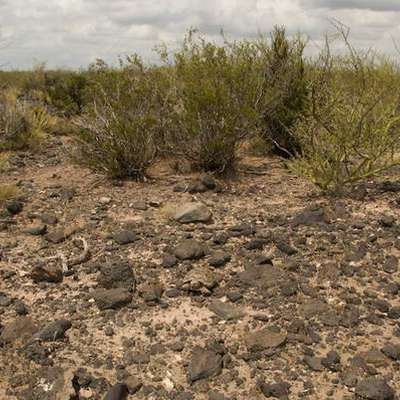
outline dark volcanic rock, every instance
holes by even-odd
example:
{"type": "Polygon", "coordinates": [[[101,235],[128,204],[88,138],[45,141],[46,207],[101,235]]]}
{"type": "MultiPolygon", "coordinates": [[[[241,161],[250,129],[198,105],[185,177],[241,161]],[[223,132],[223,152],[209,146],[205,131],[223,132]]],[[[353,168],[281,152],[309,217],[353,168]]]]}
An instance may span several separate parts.
{"type": "Polygon", "coordinates": [[[119,383],[111,387],[104,398],[104,400],[126,400],[129,393],[128,385],[119,383]]]}
{"type": "Polygon", "coordinates": [[[47,226],[43,224],[37,224],[27,227],[25,230],[26,233],[31,235],[34,236],[39,236],[44,235],[47,231],[47,226]]]}
{"type": "Polygon", "coordinates": [[[394,400],[395,396],[394,390],[388,385],[384,379],[377,377],[369,377],[359,382],[356,387],[355,392],[357,396],[362,399],[375,400],[394,400]]]}
{"type": "Polygon", "coordinates": [[[213,253],[210,259],[209,260],[209,265],[213,267],[221,267],[228,263],[231,259],[231,256],[227,253],[222,251],[218,251],[214,253],[213,253]]]}
{"type": "Polygon", "coordinates": [[[264,265],[260,266],[248,265],[244,271],[238,274],[238,278],[241,284],[245,286],[250,286],[257,287],[261,289],[265,289],[277,286],[284,278],[283,272],[279,269],[275,267],[268,265],[264,265]]]}
{"type": "Polygon", "coordinates": [[[169,254],[165,254],[162,259],[161,265],[165,268],[171,268],[175,266],[178,262],[177,258],[173,255],[169,254]]]}
{"type": "Polygon", "coordinates": [[[285,239],[281,237],[278,237],[274,239],[274,240],[276,247],[282,252],[288,255],[293,255],[297,253],[298,251],[285,239]]]}
{"type": "Polygon", "coordinates": [[[398,270],[398,265],[399,263],[397,257],[393,256],[388,256],[383,266],[383,270],[387,273],[391,274],[397,272],[398,270]]]}
{"type": "Polygon", "coordinates": [[[28,339],[38,331],[38,328],[34,322],[28,317],[23,316],[18,318],[4,326],[3,330],[1,331],[0,340],[2,342],[9,343],[14,342],[20,340],[24,341],[28,339]]]}
{"type": "Polygon", "coordinates": [[[187,191],[192,194],[199,193],[204,193],[208,190],[207,188],[201,181],[197,180],[190,183],[187,188],[187,191]]]}
{"type": "Polygon", "coordinates": [[[45,327],[35,334],[34,338],[43,341],[55,341],[64,338],[65,334],[72,326],[71,322],[68,320],[58,320],[51,323],[45,326],[45,327]]]}
{"type": "Polygon", "coordinates": [[[323,359],[319,357],[305,356],[304,359],[305,364],[312,370],[318,372],[320,372],[324,370],[324,368],[321,362],[322,360],[323,359]]]}
{"type": "Polygon", "coordinates": [[[227,397],[220,393],[213,391],[212,391],[208,393],[208,400],[230,400],[227,397]]]}
{"type": "Polygon", "coordinates": [[[309,226],[327,223],[328,221],[325,210],[322,208],[314,208],[310,209],[307,209],[302,212],[298,214],[293,218],[292,223],[295,226],[303,225],[305,226],[309,226]]]}
{"type": "Polygon", "coordinates": [[[201,177],[200,180],[205,187],[209,190],[213,190],[218,189],[219,184],[218,183],[212,176],[209,175],[205,175],[201,177]]]}
{"type": "Polygon", "coordinates": [[[159,283],[153,283],[149,282],[145,284],[140,288],[140,293],[142,297],[146,302],[151,303],[158,303],[160,300],[164,291],[164,290],[163,286],[159,283]]]}
{"type": "Polygon", "coordinates": [[[256,238],[251,240],[247,243],[246,242],[245,248],[248,250],[261,250],[268,244],[268,240],[260,238],[256,238]]]}
{"type": "Polygon", "coordinates": [[[132,231],[128,230],[123,230],[114,234],[113,238],[115,242],[121,245],[124,245],[132,243],[138,240],[138,237],[136,233],[132,231]]]}
{"type": "Polygon", "coordinates": [[[15,215],[19,214],[23,209],[23,204],[21,201],[15,200],[11,200],[6,203],[6,209],[10,214],[15,215]]]}
{"type": "Polygon", "coordinates": [[[326,356],[326,357],[321,360],[322,365],[328,369],[334,372],[336,372],[340,370],[340,361],[341,361],[340,357],[338,353],[334,351],[330,351],[326,356]]]}
{"type": "Polygon", "coordinates": [[[299,314],[308,319],[318,316],[325,313],[329,312],[329,308],[328,304],[318,300],[311,300],[299,305],[298,308],[299,314]]]}
{"type": "Polygon", "coordinates": [[[384,192],[390,192],[395,193],[400,192],[400,181],[385,181],[380,185],[380,189],[384,192]]]}
{"type": "Polygon", "coordinates": [[[99,285],[107,289],[116,288],[126,288],[130,289],[135,287],[135,276],[132,269],[131,265],[127,262],[116,262],[101,266],[99,275],[97,279],[99,285]]]}
{"type": "Polygon", "coordinates": [[[275,398],[282,399],[286,398],[289,394],[290,386],[287,382],[281,382],[279,383],[270,384],[266,383],[261,383],[260,388],[265,397],[270,398],[275,398]]]}
{"type": "Polygon", "coordinates": [[[202,258],[205,254],[205,250],[204,245],[194,240],[185,240],[178,244],[175,250],[175,254],[178,259],[183,260],[191,260],[198,259],[202,258]]]}
{"type": "Polygon", "coordinates": [[[249,333],[245,335],[244,340],[247,347],[250,351],[260,351],[270,349],[274,349],[281,346],[285,344],[287,338],[287,334],[282,332],[275,332],[266,328],[261,330],[249,333]]]}
{"type": "Polygon", "coordinates": [[[213,240],[214,243],[219,245],[223,245],[227,243],[230,237],[227,232],[221,232],[216,235],[215,236],[213,240]]]}
{"type": "Polygon", "coordinates": [[[35,283],[44,282],[55,283],[59,283],[63,281],[63,272],[60,264],[47,263],[49,264],[35,265],[32,270],[30,274],[32,279],[35,283]]]}
{"type": "Polygon", "coordinates": [[[150,356],[148,353],[140,352],[129,352],[124,355],[124,360],[128,365],[137,364],[144,365],[150,363],[150,356]]]}
{"type": "Polygon", "coordinates": [[[7,307],[12,304],[12,300],[9,296],[4,293],[0,292],[0,306],[3,307],[7,307]]]}
{"type": "Polygon", "coordinates": [[[200,203],[186,203],[177,207],[174,217],[174,220],[183,224],[191,223],[208,222],[211,220],[212,216],[211,212],[204,204],[200,203]]]}
{"type": "Polygon", "coordinates": [[[117,289],[102,290],[98,290],[93,293],[93,297],[95,300],[96,304],[100,310],[111,309],[117,309],[122,307],[126,305],[132,301],[132,296],[130,292],[126,289],[122,288],[115,288],[117,289]]]}
{"type": "Polygon", "coordinates": [[[193,352],[191,360],[188,369],[189,378],[190,382],[194,382],[201,379],[204,379],[218,375],[222,369],[222,357],[214,351],[200,348],[201,347],[196,347],[193,352]]]}
{"type": "Polygon", "coordinates": [[[60,228],[60,229],[55,230],[47,233],[46,236],[45,236],[48,241],[54,244],[58,244],[63,242],[67,239],[68,235],[68,234],[64,229],[60,228]]]}
{"type": "Polygon", "coordinates": [[[386,355],[388,357],[394,360],[399,361],[400,361],[400,345],[396,344],[388,343],[382,349],[382,353],[386,355]]]}
{"type": "Polygon", "coordinates": [[[133,376],[130,376],[124,380],[124,383],[128,386],[129,394],[133,395],[134,394],[138,392],[141,388],[142,387],[142,383],[137,377],[133,376]]]}
{"type": "Polygon", "coordinates": [[[240,309],[228,303],[225,303],[219,300],[215,300],[210,303],[209,308],[209,309],[222,319],[227,320],[231,320],[238,319],[244,316],[244,312],[240,309]]]}
{"type": "Polygon", "coordinates": [[[242,225],[237,225],[230,228],[229,230],[230,236],[235,237],[246,236],[250,236],[256,234],[256,230],[254,226],[250,224],[240,224],[242,225]]]}
{"type": "Polygon", "coordinates": [[[58,223],[58,218],[53,214],[45,213],[40,216],[40,220],[45,224],[50,225],[54,225],[58,223]]]}

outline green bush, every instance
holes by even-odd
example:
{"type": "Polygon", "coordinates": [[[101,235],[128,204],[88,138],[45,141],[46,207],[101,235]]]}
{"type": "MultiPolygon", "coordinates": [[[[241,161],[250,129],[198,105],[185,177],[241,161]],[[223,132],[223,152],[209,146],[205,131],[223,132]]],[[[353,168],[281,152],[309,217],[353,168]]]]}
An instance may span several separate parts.
{"type": "Polygon", "coordinates": [[[77,150],[76,157],[77,161],[95,170],[103,172],[112,177],[118,178],[131,177],[137,179],[141,179],[145,176],[147,168],[153,163],[158,154],[157,138],[163,135],[165,100],[163,74],[162,69],[150,66],[146,66],[138,56],[134,56],[121,63],[119,68],[112,68],[100,60],[91,70],[92,76],[91,94],[92,102],[88,107],[87,112],[75,121],[80,129],[76,137],[77,143],[77,150]]]}
{"type": "Polygon", "coordinates": [[[25,147],[31,138],[32,127],[29,119],[27,116],[26,109],[23,104],[18,101],[16,92],[8,90],[0,92],[0,150],[3,151],[18,149],[25,147]]]}
{"type": "Polygon", "coordinates": [[[174,53],[174,67],[169,69],[175,76],[175,105],[166,142],[168,151],[175,156],[181,157],[189,161],[194,169],[221,173],[230,173],[234,171],[237,158],[237,149],[244,139],[258,129],[259,117],[255,107],[262,77],[256,74],[257,47],[249,42],[225,43],[219,46],[196,35],[196,31],[190,31],[185,39],[182,47],[174,53]]]}
{"type": "Polygon", "coordinates": [[[357,182],[378,174],[399,163],[398,155],[400,139],[400,99],[398,89],[400,81],[399,65],[382,60],[374,54],[357,52],[348,42],[348,32],[341,31],[349,53],[343,56],[333,56],[328,43],[326,48],[313,67],[313,77],[310,84],[310,108],[308,114],[299,121],[293,132],[295,139],[299,142],[301,150],[299,157],[290,164],[293,170],[308,178],[323,190],[337,193],[357,182]]]}
{"type": "Polygon", "coordinates": [[[55,108],[59,113],[67,117],[81,114],[87,102],[86,94],[88,83],[88,78],[84,72],[56,71],[50,71],[45,73],[45,87],[44,89],[47,95],[49,104],[55,108]]]}
{"type": "Polygon", "coordinates": [[[259,41],[261,68],[260,73],[264,74],[264,85],[263,98],[258,105],[264,123],[262,131],[262,137],[267,143],[267,147],[271,148],[272,152],[285,157],[294,156],[299,149],[299,143],[290,132],[292,128],[305,111],[307,106],[307,80],[305,63],[303,57],[305,43],[300,36],[290,39],[286,37],[285,27],[275,27],[269,41],[263,40],[259,41]]]}
{"type": "Polygon", "coordinates": [[[10,89],[0,92],[0,151],[25,150],[37,146],[39,142],[43,139],[44,132],[50,121],[45,119],[45,111],[30,108],[25,102],[18,99],[18,92],[10,89]]]}

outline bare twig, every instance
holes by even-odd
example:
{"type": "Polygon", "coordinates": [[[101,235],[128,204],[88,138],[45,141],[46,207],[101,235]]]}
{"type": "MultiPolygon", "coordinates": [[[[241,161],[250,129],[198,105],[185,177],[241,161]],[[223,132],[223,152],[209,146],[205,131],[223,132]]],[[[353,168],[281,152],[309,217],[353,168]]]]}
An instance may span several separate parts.
{"type": "Polygon", "coordinates": [[[76,239],[81,241],[83,246],[83,250],[81,254],[75,257],[68,259],[65,254],[60,251],[54,256],[46,257],[39,260],[43,262],[46,262],[59,259],[61,263],[63,274],[69,271],[71,267],[81,264],[89,260],[91,256],[89,248],[87,242],[82,236],[76,239]]]}

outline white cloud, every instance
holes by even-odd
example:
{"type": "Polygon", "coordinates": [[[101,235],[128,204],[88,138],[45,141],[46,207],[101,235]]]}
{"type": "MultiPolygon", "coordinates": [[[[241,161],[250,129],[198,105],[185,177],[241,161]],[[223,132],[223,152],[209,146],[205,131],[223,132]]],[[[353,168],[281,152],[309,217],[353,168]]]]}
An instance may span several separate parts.
{"type": "Polygon", "coordinates": [[[181,39],[188,28],[195,27],[212,36],[217,35],[221,28],[232,38],[255,36],[260,31],[269,32],[275,24],[284,24],[290,32],[302,31],[317,41],[330,27],[329,18],[335,18],[352,27],[355,44],[363,46],[373,46],[383,51],[393,52],[391,37],[400,37],[400,0],[234,0],[48,0],[0,0],[0,36],[7,45],[0,53],[0,65],[7,62],[10,67],[29,68],[35,60],[47,61],[50,67],[62,66],[73,67],[85,66],[98,57],[114,61],[119,54],[138,52],[148,59],[152,57],[152,48],[162,40],[173,46],[181,39]]]}

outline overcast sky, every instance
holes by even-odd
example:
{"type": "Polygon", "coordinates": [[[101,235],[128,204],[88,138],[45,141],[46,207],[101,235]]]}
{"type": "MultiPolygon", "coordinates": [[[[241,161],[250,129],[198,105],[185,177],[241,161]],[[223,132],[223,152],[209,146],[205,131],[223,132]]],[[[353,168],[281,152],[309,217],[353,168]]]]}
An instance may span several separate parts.
{"type": "Polygon", "coordinates": [[[302,31],[311,37],[315,47],[324,33],[331,29],[329,19],[336,18],[352,28],[354,43],[359,46],[371,47],[394,54],[393,38],[400,42],[400,0],[157,0],[0,0],[0,65],[19,68],[27,68],[40,61],[46,61],[49,67],[82,67],[98,58],[114,61],[117,55],[137,52],[152,61],[151,51],[156,43],[165,42],[174,47],[189,27],[196,27],[211,36],[217,34],[221,28],[232,38],[253,36],[259,31],[268,32],[276,24],[284,24],[290,32],[302,31]]]}

